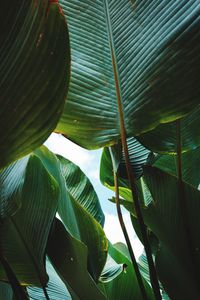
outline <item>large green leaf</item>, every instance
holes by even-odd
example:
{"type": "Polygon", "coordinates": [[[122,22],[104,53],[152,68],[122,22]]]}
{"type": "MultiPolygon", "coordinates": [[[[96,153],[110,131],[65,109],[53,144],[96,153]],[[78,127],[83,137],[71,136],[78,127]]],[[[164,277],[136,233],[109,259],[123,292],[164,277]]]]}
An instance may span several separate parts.
{"type": "Polygon", "coordinates": [[[47,253],[55,269],[60,277],[67,286],[69,290],[72,295],[73,299],[102,300],[106,299],[97,286],[90,275],[87,270],[88,256],[87,247],[80,241],[70,235],[65,229],[62,223],[57,219],[56,219],[50,236],[48,242],[47,253]]]}
{"type": "MultiPolygon", "coordinates": [[[[101,284],[101,287],[104,292],[109,300],[134,299],[141,300],[143,299],[140,290],[134,270],[130,259],[128,254],[128,250],[126,246],[120,243],[112,246],[110,243],[109,248],[109,252],[113,259],[118,263],[125,263],[127,266],[125,270],[116,278],[112,281],[107,283],[101,284]]],[[[148,299],[154,299],[154,297],[152,293],[152,291],[148,283],[147,283],[144,278],[144,283],[148,299]]]]}
{"type": "MultiPolygon", "coordinates": [[[[48,295],[51,300],[70,300],[72,299],[69,293],[64,284],[58,276],[53,267],[47,259],[47,270],[49,277],[48,287],[46,289],[48,295]]],[[[10,285],[10,284],[0,282],[0,299],[5,300],[16,300],[13,295],[13,291],[10,285]]],[[[46,300],[46,298],[42,289],[41,288],[33,287],[28,287],[27,289],[29,297],[29,299],[38,300],[46,300]]],[[[21,300],[21,298],[18,299],[21,300]]]]}
{"type": "MultiPolygon", "coordinates": [[[[155,152],[168,154],[173,154],[177,152],[177,126],[175,122],[173,122],[166,124],[162,124],[157,127],[153,130],[143,134],[137,138],[138,140],[149,149],[155,152]]],[[[185,152],[189,150],[193,150],[200,146],[200,137],[199,133],[200,119],[200,105],[189,114],[185,117],[181,119],[180,125],[181,129],[182,151],[185,152]]]]}
{"type": "Polygon", "coordinates": [[[68,231],[75,237],[87,245],[88,249],[88,269],[95,280],[98,280],[101,273],[106,262],[107,253],[108,249],[108,245],[106,237],[101,226],[97,221],[97,220],[103,222],[104,218],[98,199],[90,183],[84,174],[83,174],[78,167],[68,160],[60,156],[59,159],[45,147],[43,146],[40,151],[36,150],[35,153],[43,162],[43,163],[53,177],[59,185],[61,191],[58,208],[58,212],[68,231]]]}
{"type": "Polygon", "coordinates": [[[199,42],[200,38],[199,7],[199,0],[186,0],[165,1],[159,0],[153,1],[107,0],[86,1],[68,0],[61,0],[60,3],[68,20],[72,51],[72,78],[69,93],[64,112],[58,125],[57,130],[82,146],[88,148],[95,148],[115,143],[120,136],[120,128],[117,103],[117,97],[122,103],[127,133],[134,136],[152,129],[160,123],[170,122],[185,115],[199,104],[199,79],[200,69],[199,42]]]}
{"type": "Polygon", "coordinates": [[[60,161],[62,166],[62,170],[65,178],[67,189],[70,194],[73,198],[85,208],[103,227],[105,218],[102,210],[100,205],[98,197],[90,181],[77,165],[66,159],[61,156],[57,155],[60,161]]]}
{"type": "MultiPolygon", "coordinates": [[[[46,290],[50,300],[70,300],[72,299],[66,287],[55,271],[55,270],[49,261],[47,259],[47,272],[49,276],[49,280],[48,285],[46,290]]],[[[42,289],[40,288],[32,287],[27,288],[30,299],[36,300],[34,299],[41,300],[46,300],[46,298],[42,289]]]]}
{"type": "MultiPolygon", "coordinates": [[[[68,181],[68,177],[69,173],[67,169],[68,164],[68,160],[60,157],[60,162],[61,172],[67,184],[64,187],[63,195],[59,203],[58,212],[61,218],[69,231],[72,235],[86,244],[88,248],[89,259],[88,260],[88,267],[91,274],[96,281],[97,281],[101,273],[106,262],[107,253],[108,249],[108,244],[107,239],[100,224],[96,221],[90,212],[92,208],[92,212],[95,210],[90,206],[88,208],[88,203],[90,203],[90,199],[91,193],[84,195],[85,191],[87,194],[87,186],[85,190],[85,184],[83,180],[83,185],[84,191],[81,198],[79,198],[80,194],[72,190],[68,181]]],[[[76,177],[73,177],[73,182],[76,182],[76,177]]],[[[99,203],[95,200],[98,205],[97,210],[99,207],[99,203]]],[[[93,199],[91,196],[91,202],[93,199]]]]}
{"type": "MultiPolygon", "coordinates": [[[[161,283],[169,295],[171,299],[194,299],[198,299],[200,294],[199,287],[196,283],[194,267],[192,264],[192,258],[188,251],[188,247],[184,231],[178,197],[178,189],[177,178],[154,167],[145,166],[144,171],[144,175],[145,181],[152,195],[152,201],[146,207],[142,207],[143,216],[146,224],[159,240],[159,246],[156,252],[156,266],[161,283]]],[[[184,189],[187,208],[188,219],[187,220],[192,240],[191,246],[195,254],[193,259],[197,260],[196,261],[197,274],[198,273],[200,262],[199,248],[200,248],[199,238],[200,230],[199,216],[200,210],[200,192],[190,185],[185,183],[184,184],[184,189]]],[[[134,215],[133,206],[130,199],[124,200],[121,199],[121,203],[134,215]]]]}
{"type": "Polygon", "coordinates": [[[160,243],[159,250],[156,257],[156,263],[159,276],[164,287],[172,299],[188,299],[186,298],[198,299],[200,295],[199,285],[195,282],[195,276],[196,276],[194,268],[198,271],[200,266],[200,255],[199,251],[200,247],[200,242],[199,238],[200,232],[200,223],[199,219],[200,209],[200,192],[188,184],[184,183],[184,191],[186,203],[187,215],[187,222],[191,237],[191,242],[190,246],[194,252],[194,258],[188,252],[187,240],[188,236],[185,237],[185,233],[183,225],[178,195],[178,184],[176,178],[154,167],[146,166],[144,170],[144,175],[145,181],[149,188],[154,200],[143,213],[146,223],[158,238],[160,243]],[[196,262],[195,267],[191,264],[193,258],[196,262]]]}
{"type": "Polygon", "coordinates": [[[15,0],[10,3],[6,1],[1,2],[0,7],[0,104],[1,108],[0,129],[0,168],[30,152],[43,143],[56,126],[62,111],[68,85],[69,78],[70,56],[68,32],[66,22],[58,3],[55,1],[39,0],[40,1],[29,0],[23,1],[19,0],[15,0]]]}
{"type": "MultiPolygon", "coordinates": [[[[13,216],[2,219],[1,228],[1,247],[3,255],[8,261],[21,284],[29,285],[44,286],[48,279],[45,268],[44,259],[45,251],[47,240],[53,219],[57,209],[59,196],[59,188],[58,184],[44,166],[39,158],[32,153],[28,158],[28,162],[24,164],[24,158],[15,163],[15,184],[11,184],[6,188],[10,191],[5,196],[9,197],[3,200],[15,201],[14,195],[16,194],[16,201],[20,203],[20,207],[13,216]],[[9,199],[10,195],[13,195],[12,199],[9,199]]],[[[1,280],[7,280],[6,276],[1,265],[0,272],[0,276],[1,280]]],[[[10,172],[13,173],[13,168],[9,167],[7,172],[3,171],[10,178],[10,172]]]]}

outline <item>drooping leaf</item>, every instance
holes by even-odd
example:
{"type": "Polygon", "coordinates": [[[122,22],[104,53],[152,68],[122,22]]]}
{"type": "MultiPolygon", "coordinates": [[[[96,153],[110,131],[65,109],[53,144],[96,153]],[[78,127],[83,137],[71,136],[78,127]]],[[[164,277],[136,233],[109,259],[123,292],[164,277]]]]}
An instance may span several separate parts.
{"type": "Polygon", "coordinates": [[[103,228],[105,218],[102,210],[100,205],[98,197],[90,181],[77,165],[66,159],[61,156],[57,155],[60,161],[62,166],[62,170],[65,178],[67,189],[74,199],[84,207],[102,226],[103,228]]]}
{"type": "MultiPolygon", "coordinates": [[[[91,190],[88,194],[87,186],[85,186],[85,178],[82,178],[84,184],[80,183],[83,187],[83,191],[80,195],[77,190],[75,192],[71,187],[72,182],[68,181],[68,177],[71,171],[66,169],[71,166],[69,166],[69,161],[59,156],[60,162],[60,169],[63,176],[61,183],[63,187],[63,194],[59,202],[58,212],[62,220],[69,231],[73,236],[83,242],[88,248],[88,269],[93,278],[97,281],[101,273],[106,262],[108,248],[108,244],[107,239],[100,224],[96,221],[90,212],[94,213],[96,210],[98,215],[98,211],[100,207],[97,199],[93,199],[93,191],[91,195],[91,190]],[[93,205],[90,205],[90,200],[93,201],[93,205]]],[[[72,179],[75,184],[76,178],[74,175],[72,179]]],[[[100,209],[100,214],[102,213],[100,209]]]]}
{"type": "MultiPolygon", "coordinates": [[[[175,121],[167,124],[162,124],[152,130],[137,137],[140,142],[146,147],[151,150],[158,153],[167,154],[167,153],[172,154],[176,153],[177,145],[177,137],[176,126],[175,121]]],[[[181,119],[181,129],[182,151],[185,152],[190,150],[194,150],[200,146],[200,136],[198,130],[200,123],[200,108],[199,106],[185,117],[181,119]]]]}
{"type": "Polygon", "coordinates": [[[37,1],[31,0],[22,1],[20,0],[13,0],[12,5],[8,2],[4,1],[0,3],[0,104],[1,108],[0,129],[0,168],[25,155],[43,143],[56,126],[62,111],[66,94],[68,88],[70,59],[69,40],[66,22],[58,3],[52,1],[42,0],[37,1]]]}
{"type": "MultiPolygon", "coordinates": [[[[55,270],[49,261],[47,259],[47,272],[49,277],[49,281],[46,290],[48,295],[51,300],[70,300],[72,299],[65,285],[62,281],[57,274],[55,270]]],[[[41,300],[46,300],[43,290],[40,288],[32,287],[30,287],[27,289],[30,299],[36,300],[34,299],[41,300]]]]}
{"type": "Polygon", "coordinates": [[[127,267],[126,264],[122,263],[121,264],[117,264],[113,258],[108,254],[107,260],[103,270],[99,279],[100,282],[105,283],[109,282],[113,280],[121,274],[125,269],[127,267]]]}
{"type": "MultiPolygon", "coordinates": [[[[28,163],[24,164],[24,158],[15,163],[15,185],[10,185],[10,190],[7,196],[14,194],[17,189],[17,200],[21,206],[13,216],[2,220],[1,229],[1,242],[2,252],[16,275],[17,278],[21,284],[26,285],[44,286],[48,279],[45,268],[44,261],[44,257],[47,240],[53,219],[57,209],[59,196],[59,186],[55,180],[43,165],[40,159],[33,154],[31,154],[28,159],[28,163]],[[17,167],[19,168],[19,172],[17,172],[17,167]],[[21,160],[22,165],[19,164],[21,160]]],[[[0,266],[0,280],[7,280],[7,277],[0,266]]],[[[9,171],[13,171],[12,167],[8,167],[8,172],[2,171],[10,178],[9,171]]],[[[14,195],[11,200],[15,201],[14,195]]]]}
{"type": "Polygon", "coordinates": [[[108,245],[106,237],[101,226],[97,221],[97,220],[103,222],[104,218],[97,196],[88,180],[78,167],[68,160],[60,156],[59,159],[44,146],[39,150],[41,151],[36,150],[35,153],[41,159],[51,175],[52,175],[59,185],[61,191],[59,201],[58,212],[67,229],[71,235],[84,243],[88,248],[88,270],[95,280],[99,280],[98,279],[106,262],[107,253],[108,249],[108,245]],[[52,161],[49,157],[58,162],[54,164],[52,169],[52,161]],[[81,192],[78,188],[78,185],[82,190],[81,192]],[[51,153],[51,155],[46,155],[46,153],[51,153]]]}
{"type": "MultiPolygon", "coordinates": [[[[148,162],[149,154],[150,156],[150,151],[146,149],[138,142],[133,138],[129,138],[131,139],[127,139],[128,144],[128,148],[130,155],[130,160],[133,171],[136,179],[138,179],[142,176],[143,170],[142,168],[144,164],[148,162]]],[[[101,159],[100,170],[100,179],[103,185],[114,191],[115,190],[114,186],[113,171],[112,159],[108,148],[104,148],[101,159]]],[[[132,194],[129,188],[129,182],[127,176],[126,168],[125,163],[124,152],[122,155],[121,160],[119,164],[118,171],[119,176],[118,179],[119,189],[120,195],[126,199],[132,199],[132,194]]],[[[140,183],[138,180],[137,184],[139,193],[141,197],[143,196],[140,192],[140,183]]],[[[112,152],[117,151],[115,144],[115,148],[112,147],[112,152]]]]}
{"type": "MultiPolygon", "coordinates": [[[[135,179],[139,179],[142,175],[143,171],[142,167],[147,161],[150,154],[150,151],[148,150],[138,142],[135,138],[132,137],[127,139],[128,150],[130,162],[132,167],[132,170],[134,174],[135,179]]],[[[126,168],[124,151],[123,150],[121,162],[119,168],[118,173],[121,178],[128,179],[127,174],[126,168]]]]}
{"type": "Polygon", "coordinates": [[[62,223],[57,219],[56,219],[50,236],[48,241],[47,252],[51,262],[60,277],[67,286],[70,292],[73,292],[73,299],[102,300],[106,299],[97,286],[90,275],[87,270],[87,266],[88,256],[87,248],[82,242],[71,236],[65,229],[62,223]]]}
{"type": "MultiPolygon", "coordinates": [[[[143,299],[141,295],[140,290],[132,264],[128,253],[127,255],[128,250],[126,246],[121,247],[121,243],[120,243],[113,245],[109,244],[109,252],[113,259],[118,263],[125,263],[127,266],[124,270],[119,276],[112,281],[107,283],[101,284],[102,291],[103,290],[106,294],[107,298],[110,300],[133,299],[139,299],[137,300],[143,299]]],[[[144,278],[144,283],[147,295],[149,300],[154,298],[152,291],[150,287],[144,278]]]]}
{"type": "Polygon", "coordinates": [[[117,98],[121,100],[123,108],[126,129],[129,136],[134,136],[152,129],[160,123],[169,122],[184,116],[199,104],[199,76],[200,72],[199,53],[200,27],[199,18],[199,0],[193,0],[187,1],[183,0],[167,1],[158,0],[154,2],[150,1],[108,0],[91,2],[92,1],[61,0],[60,3],[68,20],[72,51],[72,78],[69,93],[64,112],[56,129],[80,145],[87,148],[95,148],[105,146],[109,146],[117,141],[120,137],[120,127],[118,113],[117,98]]]}

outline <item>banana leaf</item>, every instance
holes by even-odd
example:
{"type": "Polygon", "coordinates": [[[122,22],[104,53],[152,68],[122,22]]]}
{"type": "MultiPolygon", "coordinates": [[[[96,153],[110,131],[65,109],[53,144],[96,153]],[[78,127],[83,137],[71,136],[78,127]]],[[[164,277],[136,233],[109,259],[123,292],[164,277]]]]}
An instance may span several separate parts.
{"type": "Polygon", "coordinates": [[[54,129],[58,121],[62,111],[66,95],[68,89],[70,65],[70,53],[68,31],[65,19],[58,3],[52,1],[42,0],[37,1],[31,0],[15,0],[10,3],[6,1],[1,2],[0,7],[0,105],[1,109],[0,126],[0,168],[1,168],[29,153],[43,143],[54,129]]]}
{"type": "Polygon", "coordinates": [[[115,144],[120,137],[120,121],[118,111],[118,100],[123,106],[123,115],[128,136],[135,136],[153,129],[160,124],[170,122],[183,117],[198,106],[200,89],[199,83],[200,71],[200,24],[199,17],[200,9],[198,0],[182,0],[168,1],[156,0],[152,4],[151,0],[145,1],[115,0],[93,1],[61,0],[60,4],[68,21],[72,55],[72,74],[68,97],[63,113],[56,129],[78,144],[89,149],[115,144]]]}
{"type": "MultiPolygon", "coordinates": [[[[19,206],[13,215],[2,218],[0,231],[1,237],[1,250],[2,254],[7,260],[20,283],[26,285],[45,286],[48,280],[48,278],[45,267],[44,258],[46,245],[51,226],[57,209],[60,191],[57,183],[44,166],[39,158],[33,153],[26,158],[27,162],[24,164],[24,158],[14,163],[15,167],[15,177],[7,187],[7,192],[3,201],[16,202],[19,206]]],[[[4,177],[6,181],[13,175],[13,167],[8,167],[7,173],[4,169],[4,177]]],[[[7,276],[0,265],[0,279],[7,282],[7,276]]]]}

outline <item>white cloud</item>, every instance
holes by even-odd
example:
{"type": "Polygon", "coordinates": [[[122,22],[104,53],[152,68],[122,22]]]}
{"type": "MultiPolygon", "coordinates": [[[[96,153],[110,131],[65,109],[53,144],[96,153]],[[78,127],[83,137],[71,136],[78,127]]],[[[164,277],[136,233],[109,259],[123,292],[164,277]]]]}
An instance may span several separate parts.
{"type": "Polygon", "coordinates": [[[70,160],[76,164],[81,168],[84,170],[86,168],[91,165],[91,164],[94,160],[95,159],[93,154],[77,145],[65,138],[61,135],[53,133],[44,144],[53,152],[57,154],[59,154],[70,160]]]}
{"type": "MultiPolygon", "coordinates": [[[[110,240],[112,244],[119,242],[121,242],[125,243],[125,240],[118,219],[118,217],[112,214],[105,213],[105,223],[104,230],[108,239],[110,240]]],[[[140,255],[141,255],[143,250],[143,246],[137,237],[132,226],[132,225],[129,214],[127,213],[126,213],[122,215],[129,235],[136,259],[138,259],[140,255]]]]}
{"type": "Polygon", "coordinates": [[[97,169],[95,170],[93,170],[89,172],[88,176],[93,179],[95,180],[99,180],[99,170],[97,169]]]}

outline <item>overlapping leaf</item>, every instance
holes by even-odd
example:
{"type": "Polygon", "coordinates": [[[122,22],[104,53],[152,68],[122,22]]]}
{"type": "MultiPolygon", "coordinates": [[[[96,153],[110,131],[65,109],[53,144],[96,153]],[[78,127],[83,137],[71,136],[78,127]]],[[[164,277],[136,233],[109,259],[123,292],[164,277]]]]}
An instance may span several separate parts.
{"type": "Polygon", "coordinates": [[[200,263],[200,258],[198,249],[200,248],[199,240],[200,228],[199,218],[200,208],[200,192],[188,184],[184,183],[184,191],[186,203],[187,215],[187,222],[191,237],[191,242],[190,246],[194,252],[194,257],[191,257],[191,254],[188,249],[187,239],[190,238],[186,233],[183,224],[178,194],[177,182],[176,178],[159,170],[158,168],[147,166],[144,170],[145,180],[154,200],[152,204],[143,212],[145,221],[158,238],[160,242],[160,248],[156,257],[156,263],[161,282],[166,290],[172,298],[179,299],[191,297],[192,298],[198,298],[200,294],[200,290],[196,281],[200,263]],[[196,265],[191,264],[193,259],[196,261],[196,265]]]}
{"type": "Polygon", "coordinates": [[[5,218],[5,217],[13,215],[21,205],[21,195],[24,182],[26,173],[26,168],[29,158],[29,156],[27,156],[19,160],[5,168],[0,172],[0,214],[1,218],[5,218]]]}
{"type": "MultiPolygon", "coordinates": [[[[182,170],[183,180],[191,184],[196,187],[198,187],[200,183],[200,171],[199,173],[200,165],[200,148],[195,149],[182,154],[182,170]]],[[[155,160],[154,164],[152,165],[158,168],[176,176],[177,176],[177,166],[176,168],[177,163],[177,159],[176,155],[172,156],[173,155],[158,155],[155,160]]]]}
{"type": "MultiPolygon", "coordinates": [[[[177,152],[177,127],[176,122],[172,122],[167,124],[162,124],[157,127],[153,130],[139,136],[138,139],[144,146],[153,151],[164,154],[173,154],[177,152]]],[[[199,133],[200,121],[200,106],[193,110],[190,114],[185,117],[181,119],[180,126],[182,147],[182,151],[185,152],[190,150],[194,150],[200,146],[200,137],[199,133]]]]}
{"type": "Polygon", "coordinates": [[[125,123],[128,134],[134,136],[152,129],[160,123],[169,122],[185,115],[199,104],[199,88],[200,60],[199,53],[200,27],[199,16],[200,8],[198,0],[153,1],[138,1],[134,2],[127,0],[102,0],[92,1],[60,0],[61,5],[68,20],[72,51],[72,77],[68,100],[63,114],[59,123],[57,129],[75,142],[87,148],[94,148],[115,143],[120,136],[120,129],[117,104],[117,97],[121,99],[123,106],[125,123]]]}
{"type": "MultiPolygon", "coordinates": [[[[119,263],[124,263],[127,265],[125,270],[116,278],[112,281],[101,285],[102,289],[105,293],[106,294],[108,299],[110,300],[133,299],[141,300],[143,299],[141,295],[136,276],[134,272],[133,267],[130,260],[129,255],[127,255],[128,250],[126,246],[125,245],[121,245],[121,243],[120,243],[113,245],[109,245],[109,252],[114,260],[119,263]]],[[[144,283],[148,299],[154,299],[151,288],[148,284],[144,278],[144,283]]]]}
{"type": "Polygon", "coordinates": [[[90,275],[87,270],[87,262],[88,256],[87,247],[80,241],[70,235],[65,229],[63,225],[60,221],[56,219],[49,239],[47,249],[47,253],[55,269],[60,277],[67,286],[74,299],[101,300],[106,300],[105,296],[100,291],[90,275]]]}
{"type": "Polygon", "coordinates": [[[0,168],[30,152],[44,142],[56,125],[63,109],[64,101],[68,87],[69,76],[70,56],[68,33],[66,22],[58,3],[52,1],[42,0],[37,1],[31,0],[23,1],[19,0],[15,0],[11,3],[5,1],[1,2],[0,7],[0,102],[1,109],[0,126],[0,168]]]}
{"type": "Polygon", "coordinates": [[[104,218],[97,196],[92,187],[91,184],[86,177],[78,167],[68,160],[60,156],[59,159],[44,146],[34,152],[40,158],[49,172],[57,182],[61,190],[60,198],[59,199],[58,212],[68,231],[71,235],[84,243],[88,248],[88,270],[95,280],[98,280],[101,273],[106,262],[107,253],[108,249],[108,245],[106,237],[101,226],[96,220],[103,222],[104,218]],[[80,191],[77,187],[78,185],[81,190],[80,191]],[[54,163],[55,159],[57,163],[54,163]]]}
{"type": "Polygon", "coordinates": [[[61,163],[64,174],[65,179],[68,192],[72,195],[72,197],[86,209],[102,226],[103,227],[105,218],[102,210],[100,205],[98,197],[91,183],[84,173],[83,173],[79,167],[70,161],[62,157],[57,155],[61,163]]]}
{"type": "MultiPolygon", "coordinates": [[[[113,163],[118,166],[116,171],[118,172],[118,177],[120,193],[121,196],[126,198],[133,199],[129,188],[129,184],[127,176],[124,153],[122,151],[120,145],[116,145],[111,147],[111,153],[108,148],[104,148],[101,159],[100,174],[100,179],[103,185],[104,185],[114,191],[113,167],[113,163]]],[[[142,166],[147,163],[151,152],[141,145],[135,138],[132,137],[127,139],[127,143],[128,147],[130,161],[135,178],[138,179],[142,176],[143,171],[142,166]]],[[[140,193],[140,182],[138,182],[138,190],[140,193]]]]}
{"type": "MultiPolygon", "coordinates": [[[[100,207],[96,199],[91,198],[91,201],[95,200],[94,204],[98,204],[94,210],[92,206],[87,207],[90,202],[91,190],[88,194],[84,195],[85,200],[81,204],[78,191],[73,192],[73,190],[70,186],[68,180],[69,171],[67,169],[69,162],[65,158],[60,158],[61,173],[64,178],[66,182],[64,185],[63,195],[59,203],[58,212],[60,216],[70,233],[76,238],[80,240],[87,245],[88,249],[88,268],[93,278],[97,281],[101,273],[106,262],[107,253],[108,249],[108,244],[107,239],[100,224],[95,220],[91,213],[100,207]]],[[[87,192],[87,186],[83,183],[84,192],[88,193],[87,192]]],[[[73,177],[73,182],[76,182],[76,177],[73,177]]]]}
{"type": "MultiPolygon", "coordinates": [[[[51,300],[70,300],[72,299],[65,285],[62,281],[57,274],[55,270],[49,261],[47,259],[47,272],[49,276],[49,281],[46,290],[48,295],[51,300]]],[[[30,298],[30,300],[36,300],[34,299],[42,300],[46,300],[46,298],[42,289],[40,288],[33,287],[29,287],[27,290],[30,298]]]]}
{"type": "MultiPolygon", "coordinates": [[[[4,200],[6,201],[15,202],[15,194],[16,196],[16,201],[20,206],[13,216],[3,219],[1,226],[1,248],[2,254],[7,260],[20,282],[26,285],[44,286],[48,279],[45,268],[44,261],[45,247],[53,219],[57,209],[59,196],[59,186],[55,180],[43,165],[40,159],[33,154],[28,157],[27,163],[24,163],[24,158],[14,163],[15,175],[14,183],[7,187],[7,191],[8,191],[4,200]]],[[[3,171],[7,178],[10,178],[13,171],[13,167],[9,166],[8,169],[3,171]]],[[[0,276],[1,280],[7,280],[6,276],[1,265],[0,272],[0,276]]]]}
{"type": "MultiPolygon", "coordinates": [[[[159,278],[164,288],[172,299],[181,299],[190,297],[198,299],[200,291],[196,281],[199,268],[200,260],[198,248],[200,248],[199,241],[199,229],[200,227],[199,220],[200,206],[199,208],[200,198],[200,192],[188,184],[184,183],[184,190],[187,208],[186,207],[188,216],[187,221],[191,237],[191,247],[195,257],[192,257],[188,249],[187,238],[182,220],[180,205],[179,204],[177,178],[154,167],[145,166],[144,173],[145,182],[151,193],[151,201],[146,207],[142,207],[142,210],[145,223],[156,236],[159,242],[159,246],[155,252],[156,256],[156,267],[158,271],[159,278]],[[195,267],[192,262],[193,258],[196,262],[195,267]]],[[[121,200],[121,204],[134,215],[134,212],[132,203],[130,199],[121,200]]]]}
{"type": "Polygon", "coordinates": [[[99,281],[103,283],[107,283],[113,280],[119,276],[124,270],[126,268],[126,264],[124,263],[117,264],[114,259],[113,259],[111,255],[108,255],[106,263],[99,279],[99,281]]]}

